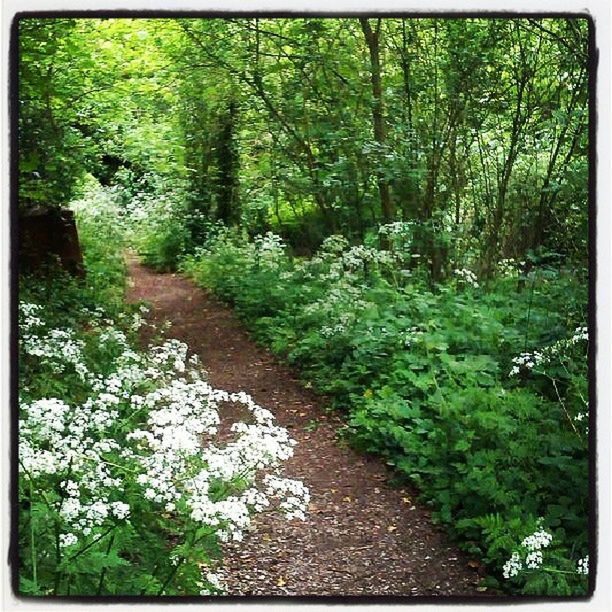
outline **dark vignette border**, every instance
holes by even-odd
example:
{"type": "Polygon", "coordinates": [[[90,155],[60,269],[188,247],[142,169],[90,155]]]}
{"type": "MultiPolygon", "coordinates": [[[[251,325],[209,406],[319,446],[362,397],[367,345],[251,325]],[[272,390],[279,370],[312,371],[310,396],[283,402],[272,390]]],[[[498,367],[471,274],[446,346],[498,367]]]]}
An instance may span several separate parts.
{"type": "Polygon", "coordinates": [[[412,12],[358,11],[353,12],[261,11],[93,10],[27,11],[16,13],[13,17],[10,29],[9,56],[9,117],[10,183],[9,228],[10,242],[10,378],[10,542],[8,558],[13,595],[22,601],[57,601],[63,603],[139,603],[146,604],[199,603],[203,604],[268,603],[383,604],[431,604],[450,605],[459,604],[496,605],[528,603],[547,601],[583,601],[591,599],[596,587],[598,562],[597,469],[597,447],[596,432],[597,414],[596,363],[597,347],[596,294],[597,266],[596,232],[597,124],[597,73],[599,54],[596,44],[596,28],[594,18],[587,13],[557,12],[467,11],[432,11],[412,12]],[[18,508],[18,337],[19,262],[18,253],[18,197],[19,25],[22,20],[34,18],[242,18],[257,16],[268,18],[325,18],[334,19],[364,17],[407,18],[436,18],[455,19],[478,18],[493,19],[544,18],[585,19],[588,24],[588,220],[588,260],[589,264],[588,309],[589,346],[588,351],[589,429],[589,487],[590,501],[588,522],[590,567],[588,593],[582,597],[528,597],[511,595],[498,597],[439,596],[425,596],[414,598],[407,596],[234,596],[225,597],[171,596],[166,597],[144,596],[68,596],[44,597],[22,596],[19,591],[18,508]]]}

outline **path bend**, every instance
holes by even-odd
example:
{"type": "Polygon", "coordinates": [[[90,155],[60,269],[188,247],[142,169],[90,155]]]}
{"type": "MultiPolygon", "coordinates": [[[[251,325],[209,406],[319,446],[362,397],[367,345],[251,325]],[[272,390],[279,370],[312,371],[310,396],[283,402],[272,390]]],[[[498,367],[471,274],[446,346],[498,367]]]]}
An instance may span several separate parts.
{"type": "Polygon", "coordinates": [[[338,418],[325,413],[317,397],[300,383],[294,371],[277,361],[270,352],[254,343],[228,307],[180,275],[155,273],[129,257],[129,300],[145,300],[151,304],[153,322],[171,321],[167,335],[188,343],[191,352],[199,354],[212,385],[231,391],[247,391],[259,404],[273,411],[279,424],[289,429],[297,443],[294,456],[286,463],[285,476],[302,480],[310,488],[311,502],[306,522],[265,514],[255,518],[256,527],[241,544],[225,544],[224,565],[230,595],[313,595],[478,596],[479,574],[468,565],[467,557],[450,544],[444,533],[432,523],[429,512],[414,500],[414,491],[393,488],[388,485],[388,473],[380,460],[360,455],[338,442],[335,432],[341,424],[338,418]]]}

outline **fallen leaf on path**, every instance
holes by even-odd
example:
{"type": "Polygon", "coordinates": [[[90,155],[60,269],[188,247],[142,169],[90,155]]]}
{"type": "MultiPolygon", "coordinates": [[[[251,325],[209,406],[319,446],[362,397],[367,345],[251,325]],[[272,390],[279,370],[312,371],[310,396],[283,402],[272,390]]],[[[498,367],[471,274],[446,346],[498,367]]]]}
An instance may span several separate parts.
{"type": "Polygon", "coordinates": [[[282,587],[286,585],[286,581],[281,577],[280,577],[277,582],[277,585],[278,587],[282,587]]]}

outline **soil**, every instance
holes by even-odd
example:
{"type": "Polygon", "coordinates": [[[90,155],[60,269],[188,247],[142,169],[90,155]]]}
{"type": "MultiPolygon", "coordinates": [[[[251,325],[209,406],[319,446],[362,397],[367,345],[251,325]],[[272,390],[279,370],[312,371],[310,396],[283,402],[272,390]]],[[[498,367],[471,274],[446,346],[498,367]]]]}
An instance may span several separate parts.
{"type": "Polygon", "coordinates": [[[457,549],[441,529],[433,524],[428,510],[416,501],[416,492],[407,487],[395,488],[389,485],[390,473],[379,458],[361,455],[348,448],[337,433],[343,425],[340,417],[325,410],[325,402],[300,382],[297,372],[282,364],[266,349],[256,345],[228,307],[180,275],[155,273],[129,258],[130,282],[129,299],[149,301],[153,323],[172,322],[166,335],[185,342],[202,360],[211,385],[230,391],[247,391],[260,404],[273,412],[279,424],[289,429],[297,444],[294,455],[285,465],[284,473],[288,477],[302,480],[310,489],[311,501],[306,521],[292,520],[270,513],[259,514],[254,521],[254,528],[241,543],[224,545],[224,571],[229,595],[283,596],[455,596],[470,597],[488,595],[477,588],[481,578],[482,567],[457,549]]]}

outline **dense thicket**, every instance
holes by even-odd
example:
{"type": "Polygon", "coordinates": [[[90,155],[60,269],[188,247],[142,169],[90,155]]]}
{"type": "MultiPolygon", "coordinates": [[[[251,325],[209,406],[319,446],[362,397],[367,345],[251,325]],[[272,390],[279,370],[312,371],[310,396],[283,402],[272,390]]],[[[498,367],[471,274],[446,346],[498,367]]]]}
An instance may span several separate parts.
{"type": "MultiPolygon", "coordinates": [[[[114,218],[117,231],[152,267],[181,270],[234,305],[257,339],[300,367],[305,378],[347,415],[347,438],[364,450],[382,455],[401,477],[412,480],[466,549],[480,556],[499,579],[503,576],[524,593],[584,594],[588,562],[588,391],[587,387],[588,171],[588,22],[583,19],[369,18],[234,19],[26,19],[19,23],[19,206],[66,205],[78,195],[81,224],[86,230],[88,215],[114,218]]],[[[96,236],[89,246],[103,262],[104,236],[96,236]]]]}

